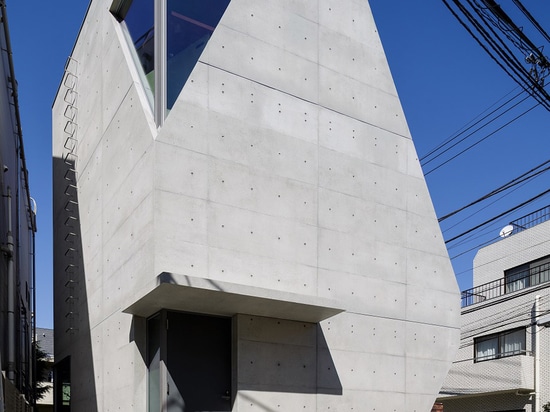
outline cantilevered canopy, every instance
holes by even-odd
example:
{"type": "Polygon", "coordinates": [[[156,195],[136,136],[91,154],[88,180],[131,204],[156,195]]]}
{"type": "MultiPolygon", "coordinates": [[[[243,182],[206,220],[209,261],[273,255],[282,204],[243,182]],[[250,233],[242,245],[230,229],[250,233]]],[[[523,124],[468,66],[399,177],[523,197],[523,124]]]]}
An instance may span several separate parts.
{"type": "Polygon", "coordinates": [[[237,313],[316,323],[342,312],[343,308],[337,306],[334,301],[317,297],[249,286],[164,272],[157,277],[155,282],[148,285],[141,296],[126,308],[123,312],[147,318],[162,309],[192,312],[224,316],[231,316],[237,313]]]}

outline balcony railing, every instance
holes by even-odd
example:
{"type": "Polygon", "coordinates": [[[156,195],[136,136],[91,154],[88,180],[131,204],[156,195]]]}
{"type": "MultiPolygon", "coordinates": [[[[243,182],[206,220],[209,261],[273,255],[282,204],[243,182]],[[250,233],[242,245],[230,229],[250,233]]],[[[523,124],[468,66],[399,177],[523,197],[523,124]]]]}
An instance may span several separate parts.
{"type": "Polygon", "coordinates": [[[519,218],[509,223],[514,227],[512,234],[514,234],[530,228],[546,221],[550,219],[550,205],[519,218]]]}
{"type": "Polygon", "coordinates": [[[513,292],[550,281],[550,263],[544,263],[506,277],[501,278],[491,282],[477,286],[473,288],[461,292],[461,307],[465,307],[491,299],[513,292]]]}

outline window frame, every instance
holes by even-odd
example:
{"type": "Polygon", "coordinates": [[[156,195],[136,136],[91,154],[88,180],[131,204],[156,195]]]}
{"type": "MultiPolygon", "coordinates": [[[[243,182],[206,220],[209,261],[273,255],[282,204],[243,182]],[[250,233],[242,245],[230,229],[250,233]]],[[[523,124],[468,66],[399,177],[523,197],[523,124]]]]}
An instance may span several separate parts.
{"type": "Polygon", "coordinates": [[[474,343],[473,347],[474,355],[474,363],[483,362],[498,359],[514,356],[523,355],[527,354],[527,348],[526,327],[520,327],[512,329],[474,338],[474,343]],[[516,333],[522,331],[522,347],[519,351],[503,352],[504,338],[509,335],[516,333]],[[490,356],[478,357],[478,344],[496,339],[496,350],[494,356],[490,356]]]}
{"type": "Polygon", "coordinates": [[[516,291],[539,285],[550,281],[550,276],[548,273],[550,269],[548,267],[543,270],[540,269],[544,266],[550,266],[550,255],[546,255],[546,256],[527,262],[504,271],[504,277],[505,293],[512,293],[516,291]],[[542,277],[542,273],[547,279],[542,281],[542,277]]]}
{"type": "MultiPolygon", "coordinates": [[[[169,27],[168,12],[169,7],[168,0],[148,0],[153,2],[154,41],[152,42],[154,46],[154,55],[153,59],[154,71],[153,77],[154,81],[152,106],[155,124],[158,128],[162,127],[169,112],[169,83],[168,79],[169,75],[168,44],[168,31],[169,27]]],[[[131,8],[133,0],[112,0],[111,6],[109,10],[120,24],[124,26],[126,16],[131,8]]],[[[227,1],[224,12],[231,1],[227,1]]],[[[128,38],[132,38],[127,29],[128,38]]]]}

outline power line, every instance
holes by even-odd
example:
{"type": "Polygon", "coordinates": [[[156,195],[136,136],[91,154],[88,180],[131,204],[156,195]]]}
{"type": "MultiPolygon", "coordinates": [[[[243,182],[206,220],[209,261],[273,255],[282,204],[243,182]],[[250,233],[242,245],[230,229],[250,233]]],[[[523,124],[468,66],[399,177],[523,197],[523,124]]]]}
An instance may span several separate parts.
{"type": "Polygon", "coordinates": [[[527,36],[523,33],[506,13],[492,0],[482,0],[486,8],[481,7],[477,3],[467,0],[469,7],[477,14],[478,19],[458,0],[453,0],[454,5],[466,18],[470,26],[457,14],[446,0],[441,0],[457,20],[471,36],[502,69],[512,79],[548,110],[550,110],[550,95],[544,90],[543,80],[548,74],[548,60],[527,36]],[[493,26],[503,33],[506,38],[525,55],[526,61],[531,64],[531,71],[527,70],[501,38],[491,26],[493,26]],[[478,32],[482,39],[474,34],[473,29],[478,32]],[[505,30],[502,25],[507,26],[505,30]],[[487,13],[492,12],[492,16],[487,13]]]}
{"type": "Polygon", "coordinates": [[[528,200],[490,219],[489,219],[482,223],[456,236],[444,242],[447,244],[471,232],[480,228],[493,221],[506,215],[507,214],[512,212],[534,201],[549,193],[550,193],[550,189],[542,192],[528,200]]]}
{"type": "Polygon", "coordinates": [[[550,37],[546,32],[535,19],[531,14],[525,7],[521,2],[520,0],[512,0],[513,2],[527,18],[533,25],[543,36],[546,40],[550,42],[550,37]]]}
{"type": "Polygon", "coordinates": [[[519,184],[525,181],[533,178],[549,170],[550,170],[550,166],[538,171],[536,170],[550,163],[550,159],[541,164],[506,183],[498,188],[493,190],[485,195],[462,207],[439,218],[438,221],[441,222],[472,206],[473,206],[493,196],[519,184]]]}
{"type": "Polygon", "coordinates": [[[504,128],[520,118],[531,111],[536,108],[540,104],[537,104],[523,112],[495,130],[464,149],[432,169],[425,173],[425,177],[426,176],[453,160],[467,151],[471,149],[487,139],[504,128]]]}
{"type": "MultiPolygon", "coordinates": [[[[421,157],[419,159],[421,162],[425,160],[433,154],[452,142],[466,132],[493,114],[524,93],[522,89],[521,91],[495,109],[472,124],[471,123],[480,116],[488,110],[487,109],[479,115],[469,122],[453,135],[421,157]],[[466,127],[469,123],[470,125],[466,127]]],[[[486,123],[483,127],[496,120],[499,116],[486,123]]],[[[467,136],[468,137],[481,129],[476,129],[473,133],[467,136]]],[[[495,105],[495,103],[489,107],[489,108],[495,105]]],[[[512,92],[509,92],[505,97],[512,92]]],[[[499,101],[503,99],[501,98],[499,101]]]]}
{"type": "MultiPolygon", "coordinates": [[[[436,155],[422,163],[421,165],[424,166],[441,156],[476,133],[492,123],[529,98],[529,96],[527,96],[521,100],[505,110],[476,129],[464,137],[436,155]]],[[[439,146],[421,159],[421,161],[427,157],[433,154],[436,150],[440,150],[446,145],[448,145],[459,137],[464,133],[484,120],[489,116],[494,113],[501,108],[523,93],[523,91],[513,97],[493,111],[476,122],[470,126],[462,132],[439,146]]]]}

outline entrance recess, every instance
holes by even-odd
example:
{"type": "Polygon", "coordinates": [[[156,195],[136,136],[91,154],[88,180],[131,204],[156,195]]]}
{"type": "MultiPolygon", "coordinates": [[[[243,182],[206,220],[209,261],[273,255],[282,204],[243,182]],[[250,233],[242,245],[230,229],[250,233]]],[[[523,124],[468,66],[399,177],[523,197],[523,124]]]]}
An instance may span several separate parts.
{"type": "Polygon", "coordinates": [[[149,320],[148,339],[149,345],[149,384],[150,394],[149,411],[176,412],[220,412],[231,411],[231,318],[164,311],[149,320]],[[160,358],[159,367],[160,373],[156,373],[155,358],[156,351],[152,348],[160,341],[160,358]],[[157,384],[160,389],[160,399],[155,399],[157,384]],[[159,318],[166,327],[158,328],[159,318]],[[161,335],[159,340],[157,333],[161,335]]]}

